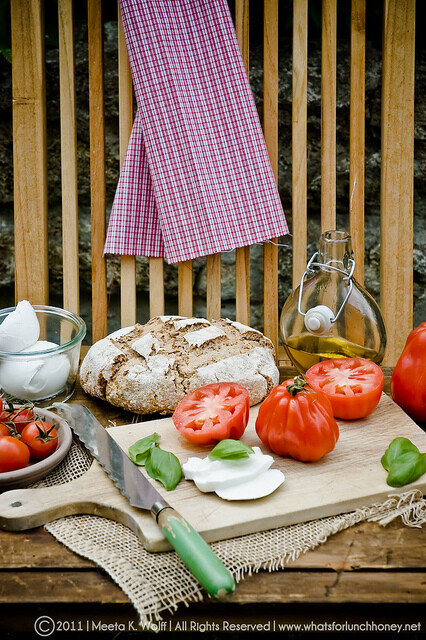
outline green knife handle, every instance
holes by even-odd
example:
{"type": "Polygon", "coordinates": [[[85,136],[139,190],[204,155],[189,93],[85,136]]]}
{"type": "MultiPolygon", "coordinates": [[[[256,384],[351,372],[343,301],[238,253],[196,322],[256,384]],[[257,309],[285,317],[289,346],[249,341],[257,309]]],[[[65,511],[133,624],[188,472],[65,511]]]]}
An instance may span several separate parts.
{"type": "Polygon", "coordinates": [[[195,529],[176,511],[171,507],[166,507],[160,511],[157,517],[157,521],[164,535],[179,555],[187,567],[209,594],[221,601],[235,590],[235,583],[231,574],[211,548],[195,529]]]}

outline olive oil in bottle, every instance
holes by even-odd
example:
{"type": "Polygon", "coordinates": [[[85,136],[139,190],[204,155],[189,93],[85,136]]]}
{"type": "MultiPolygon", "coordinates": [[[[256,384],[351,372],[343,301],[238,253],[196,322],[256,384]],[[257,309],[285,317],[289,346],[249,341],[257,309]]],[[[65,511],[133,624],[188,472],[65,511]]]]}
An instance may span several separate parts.
{"type": "Polygon", "coordinates": [[[283,307],[280,322],[281,337],[288,356],[299,372],[303,373],[311,366],[321,360],[340,357],[361,357],[380,363],[383,359],[386,343],[386,332],[384,322],[378,305],[372,297],[353,277],[355,263],[353,259],[350,235],[343,231],[336,231],[325,232],[320,238],[320,250],[313,255],[301,280],[300,286],[290,294],[283,307]]]}
{"type": "Polygon", "coordinates": [[[361,357],[376,362],[380,362],[380,354],[373,349],[358,345],[350,342],[338,336],[320,337],[309,335],[303,336],[293,336],[284,344],[287,354],[294,365],[299,371],[304,372],[319,361],[333,358],[346,357],[361,357]]]}

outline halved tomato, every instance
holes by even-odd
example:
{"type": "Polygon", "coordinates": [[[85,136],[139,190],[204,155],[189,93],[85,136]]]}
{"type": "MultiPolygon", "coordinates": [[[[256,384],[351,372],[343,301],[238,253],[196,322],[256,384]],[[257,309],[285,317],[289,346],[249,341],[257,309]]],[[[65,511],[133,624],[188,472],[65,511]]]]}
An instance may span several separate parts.
{"type": "Polygon", "coordinates": [[[247,425],[249,416],[249,394],[246,388],[234,382],[222,382],[211,384],[197,389],[183,398],[176,407],[172,417],[174,424],[183,436],[193,443],[201,445],[209,445],[227,438],[238,439],[242,436],[247,425]]]}
{"type": "Polygon", "coordinates": [[[334,416],[343,419],[350,420],[362,418],[372,413],[379,403],[384,384],[384,374],[378,365],[363,358],[358,357],[354,358],[336,358],[320,362],[312,366],[305,375],[311,387],[326,394],[332,405],[334,416]]]}

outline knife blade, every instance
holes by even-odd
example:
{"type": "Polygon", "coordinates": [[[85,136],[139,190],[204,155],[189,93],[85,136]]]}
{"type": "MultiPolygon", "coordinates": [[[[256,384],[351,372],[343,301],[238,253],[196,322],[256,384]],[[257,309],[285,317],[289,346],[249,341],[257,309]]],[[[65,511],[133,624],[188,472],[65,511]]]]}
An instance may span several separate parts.
{"type": "Polygon", "coordinates": [[[236,589],[232,575],[204,539],[174,508],[170,506],[95,417],[86,406],[77,404],[54,403],[55,407],[90,452],[94,456],[111,479],[132,506],[149,511],[167,539],[191,572],[210,595],[219,600],[223,600],[236,589]]]}

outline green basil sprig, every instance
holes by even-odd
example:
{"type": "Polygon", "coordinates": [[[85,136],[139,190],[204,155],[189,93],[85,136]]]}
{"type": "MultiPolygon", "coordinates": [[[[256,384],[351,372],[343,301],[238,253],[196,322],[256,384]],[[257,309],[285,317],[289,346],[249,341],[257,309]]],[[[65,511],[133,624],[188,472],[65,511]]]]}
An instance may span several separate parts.
{"type": "Polygon", "coordinates": [[[209,459],[218,460],[223,459],[234,460],[246,458],[251,454],[254,453],[253,449],[238,440],[230,439],[224,439],[217,444],[208,455],[209,459]]]}
{"type": "Polygon", "coordinates": [[[423,475],[426,471],[426,453],[421,453],[417,447],[408,439],[403,437],[397,437],[391,443],[381,459],[382,466],[389,472],[386,480],[387,484],[393,487],[400,487],[413,482],[423,475]]]}
{"type": "Polygon", "coordinates": [[[138,441],[129,447],[129,457],[137,466],[145,466],[147,472],[150,477],[161,482],[167,490],[171,490],[175,488],[179,482],[182,476],[182,469],[178,458],[172,453],[161,449],[158,444],[161,438],[159,434],[154,433],[138,441]]]}

